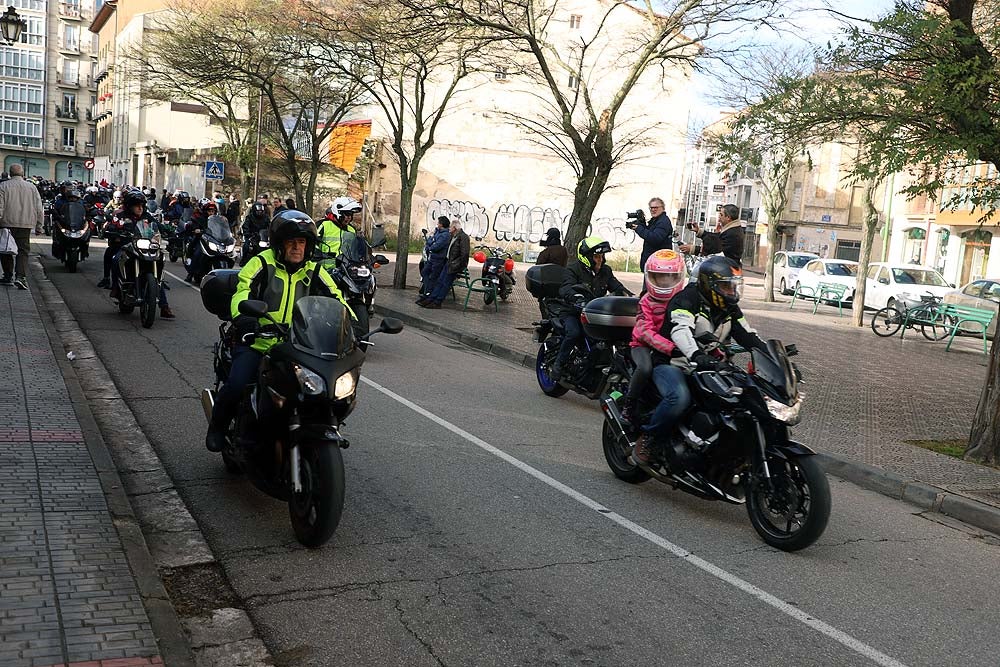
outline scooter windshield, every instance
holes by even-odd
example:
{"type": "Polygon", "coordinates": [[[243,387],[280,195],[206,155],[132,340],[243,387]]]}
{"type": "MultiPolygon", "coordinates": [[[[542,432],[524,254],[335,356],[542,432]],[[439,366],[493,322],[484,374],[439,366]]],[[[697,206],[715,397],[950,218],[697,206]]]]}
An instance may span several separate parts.
{"type": "Polygon", "coordinates": [[[86,226],[86,210],[84,204],[79,201],[73,201],[67,203],[64,209],[63,218],[68,229],[72,231],[82,231],[86,226]]]}
{"type": "Polygon", "coordinates": [[[225,245],[234,242],[232,234],[229,225],[228,220],[221,216],[215,215],[208,217],[206,234],[219,243],[225,245]]]}
{"type": "Polygon", "coordinates": [[[356,346],[348,312],[342,303],[334,298],[319,296],[309,296],[298,299],[294,304],[291,329],[291,344],[298,350],[309,355],[327,359],[343,357],[354,350],[356,346]]]}

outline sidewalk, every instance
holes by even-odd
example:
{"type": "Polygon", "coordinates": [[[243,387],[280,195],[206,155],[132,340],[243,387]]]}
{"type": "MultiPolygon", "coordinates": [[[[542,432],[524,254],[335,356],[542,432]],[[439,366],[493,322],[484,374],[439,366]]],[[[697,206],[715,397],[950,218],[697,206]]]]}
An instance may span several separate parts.
{"type": "Polygon", "coordinates": [[[5,667],[40,667],[54,665],[73,667],[135,667],[163,664],[135,575],[134,544],[125,548],[108,502],[116,499],[103,488],[118,476],[95,465],[94,447],[74,411],[74,404],[31,292],[0,287],[0,506],[4,510],[0,523],[0,663],[5,667]]]}
{"type": "MultiPolygon", "coordinates": [[[[877,338],[869,328],[852,327],[848,310],[839,318],[834,307],[824,305],[812,316],[812,303],[797,304],[790,312],[788,299],[773,303],[763,303],[762,279],[750,275],[742,307],[748,318],[763,336],[797,344],[801,355],[795,359],[805,375],[803,419],[793,430],[796,437],[823,454],[828,471],[866,487],[939,511],[994,532],[1000,532],[1000,471],[939,454],[905,442],[917,440],[956,440],[966,438],[986,374],[986,359],[973,339],[959,339],[948,353],[943,342],[928,342],[917,332],[908,332],[905,340],[877,338]]],[[[536,302],[523,286],[523,271],[518,271],[519,282],[510,301],[499,305],[499,312],[484,306],[481,294],[472,294],[468,312],[461,313],[465,290],[457,290],[458,303],[447,299],[442,309],[429,311],[416,306],[416,290],[379,289],[375,305],[382,314],[398,317],[409,325],[448,337],[491,354],[533,369],[536,352],[531,323],[540,317],[536,302]]],[[[532,377],[526,376],[525,391],[537,391],[532,377]]],[[[630,275],[627,284],[641,279],[630,275]]]]}

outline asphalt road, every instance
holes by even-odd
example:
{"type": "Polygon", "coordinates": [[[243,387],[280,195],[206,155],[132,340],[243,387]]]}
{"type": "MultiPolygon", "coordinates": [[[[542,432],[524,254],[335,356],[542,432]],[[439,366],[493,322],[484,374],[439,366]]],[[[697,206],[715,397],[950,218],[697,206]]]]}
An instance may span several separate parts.
{"type": "Polygon", "coordinates": [[[595,404],[578,397],[545,398],[525,370],[415,330],[379,338],[363,369],[359,406],[343,430],[353,444],[344,454],[348,483],[344,516],[332,541],[320,550],[306,550],[293,541],[285,507],[224,472],[221,460],[203,448],[205,422],[197,395],[211,379],[211,350],[219,323],[201,307],[199,293],[171,278],[170,301],[179,319],[143,330],[136,315],[119,316],[104,291],[94,287],[100,273],[99,251],[73,276],[48,259],[46,269],[89,337],[164,463],[271,651],[293,665],[866,665],[996,665],[1000,647],[995,622],[1000,616],[1000,583],[995,575],[1000,542],[957,524],[919,515],[916,508],[834,479],[832,521],[817,546],[793,555],[765,547],[750,526],[744,508],[704,502],[653,482],[631,487],[612,477],[600,449],[601,416],[595,404]]]}

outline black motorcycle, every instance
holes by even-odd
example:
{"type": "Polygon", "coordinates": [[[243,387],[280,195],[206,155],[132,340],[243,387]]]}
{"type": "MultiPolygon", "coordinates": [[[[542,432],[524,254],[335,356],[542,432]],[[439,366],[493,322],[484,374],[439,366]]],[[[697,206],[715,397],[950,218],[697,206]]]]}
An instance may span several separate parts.
{"type": "Polygon", "coordinates": [[[61,260],[69,272],[76,272],[78,262],[86,259],[89,255],[89,243],[91,236],[91,228],[86,216],[86,209],[81,201],[68,201],[63,204],[61,215],[54,216],[52,227],[52,253],[54,257],[61,260]]]}
{"type": "Polygon", "coordinates": [[[389,262],[384,255],[372,255],[372,248],[362,234],[358,233],[353,240],[340,248],[340,253],[332,258],[325,254],[320,254],[324,267],[328,270],[356,317],[355,327],[358,334],[362,335],[368,331],[370,324],[370,317],[374,315],[374,298],[377,288],[374,270],[389,262]]]}
{"type": "Polygon", "coordinates": [[[162,214],[157,214],[158,220],[158,227],[160,231],[162,242],[166,247],[166,252],[171,262],[176,262],[184,253],[184,241],[180,234],[176,221],[168,221],[163,219],[162,214]]]}
{"type": "MultiPolygon", "coordinates": [[[[666,445],[688,452],[681,469],[672,469],[660,452],[652,466],[639,465],[631,456],[638,432],[621,418],[619,393],[602,399],[605,418],[602,437],[606,461],[616,477],[630,483],[640,483],[652,478],[704,499],[745,505],[753,527],[768,545],[786,551],[797,551],[814,543],[826,528],[831,508],[831,496],[827,479],[810,448],[791,439],[789,427],[798,423],[802,398],[798,391],[799,373],[788,358],[798,351],[773,340],[767,342],[767,350],[753,349],[747,370],[698,371],[689,365],[686,377],[693,399],[675,434],[660,434],[666,445]]],[[[661,399],[652,384],[639,402],[637,423],[644,423],[661,399]]]]}
{"type": "Polygon", "coordinates": [[[53,201],[50,199],[43,199],[42,206],[43,204],[43,233],[46,235],[50,235],[52,231],[52,207],[53,201]]]}
{"type": "Polygon", "coordinates": [[[212,270],[233,268],[235,261],[235,242],[227,218],[214,214],[207,219],[206,228],[193,245],[185,248],[185,265],[194,283],[200,282],[202,278],[212,270]],[[193,246],[193,256],[186,255],[193,246]]]}
{"type": "Polygon", "coordinates": [[[251,258],[269,248],[269,243],[268,238],[269,232],[268,228],[264,227],[257,230],[244,238],[241,250],[240,266],[245,266],[251,258]]]}
{"type": "Polygon", "coordinates": [[[142,327],[151,328],[156,318],[160,289],[164,289],[162,282],[164,256],[160,245],[156,240],[133,235],[123,231],[112,231],[108,228],[106,233],[111,243],[117,238],[124,242],[118,254],[119,295],[111,294],[121,314],[130,314],[139,306],[142,327]]]}
{"type": "Polygon", "coordinates": [[[559,297],[559,292],[566,269],[554,263],[530,267],[525,276],[528,291],[540,301],[543,309],[548,315],[554,307],[561,310],[570,308],[577,312],[585,325],[584,336],[571,351],[562,368],[562,376],[558,382],[552,379],[551,374],[565,333],[561,317],[551,315],[534,324],[539,348],[536,359],[536,379],[543,393],[551,397],[560,397],[571,389],[591,399],[596,399],[613,391],[623,391],[628,386],[634,367],[629,350],[629,342],[638,306],[638,299],[629,297],[604,297],[596,299],[581,286],[578,301],[568,304],[559,297]],[[614,330],[620,332],[627,328],[627,335],[600,337],[591,336],[588,331],[614,330]]]}
{"type": "MultiPolygon", "coordinates": [[[[255,336],[276,336],[284,340],[271,348],[262,360],[257,383],[246,390],[237,418],[230,424],[222,458],[229,473],[245,472],[258,490],[288,503],[290,519],[297,540],[307,547],[319,547],[332,536],[340,520],[344,502],[345,474],[341,451],[350,445],[339,430],[355,406],[360,369],[365,357],[361,350],[375,333],[400,333],[403,324],[388,317],[376,329],[359,339],[354,336],[347,311],[338,300],[322,296],[304,296],[294,303],[290,327],[274,323],[241,341],[245,345],[255,336]]],[[[224,320],[214,355],[216,379],[215,388],[202,390],[202,405],[209,420],[217,392],[230,372],[234,345],[240,344],[230,321],[230,302],[235,291],[237,271],[216,271],[209,275],[202,288],[203,303],[208,310],[224,320]]],[[[267,304],[262,301],[242,301],[239,313],[257,318],[267,318],[267,304]]]]}
{"type": "Polygon", "coordinates": [[[479,251],[473,254],[474,260],[484,265],[481,277],[487,281],[492,286],[492,290],[484,292],[483,297],[486,305],[491,305],[498,296],[503,301],[507,301],[513,291],[516,280],[514,272],[514,254],[505,251],[501,248],[482,245],[475,247],[479,251]]]}

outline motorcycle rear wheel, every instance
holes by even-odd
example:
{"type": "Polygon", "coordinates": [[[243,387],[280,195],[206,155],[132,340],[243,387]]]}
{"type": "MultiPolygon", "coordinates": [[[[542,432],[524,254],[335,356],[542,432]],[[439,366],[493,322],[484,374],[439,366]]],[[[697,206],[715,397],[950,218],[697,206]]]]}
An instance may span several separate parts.
{"type": "Polygon", "coordinates": [[[288,503],[290,519],[297,540],[306,547],[315,548],[323,545],[333,535],[341,518],[344,501],[345,473],[341,453],[338,445],[326,443],[307,443],[300,446],[303,493],[292,493],[288,503]]]}
{"type": "Polygon", "coordinates": [[[638,484],[649,480],[650,476],[646,471],[632,462],[625,452],[627,445],[622,438],[618,437],[606,419],[604,419],[602,433],[602,442],[604,454],[610,469],[617,478],[631,484],[638,484]]]}
{"type": "Polygon", "coordinates": [[[828,481],[822,469],[813,456],[791,458],[787,460],[774,457],[767,460],[775,490],[771,492],[762,473],[750,475],[746,490],[746,506],[751,523],[764,542],[773,547],[788,552],[800,550],[814,543],[823,533],[827,525],[831,509],[831,499],[828,481]]]}
{"type": "Polygon", "coordinates": [[[146,273],[141,280],[141,298],[140,311],[141,323],[144,328],[151,328],[156,318],[156,310],[158,303],[158,292],[159,288],[155,276],[150,273],[146,273]]]}
{"type": "Polygon", "coordinates": [[[487,289],[483,294],[484,305],[491,305],[495,301],[497,293],[497,287],[493,284],[491,282],[487,289]]]}
{"type": "Polygon", "coordinates": [[[545,346],[541,345],[536,358],[536,378],[540,388],[545,395],[555,398],[562,397],[568,390],[568,388],[554,381],[549,377],[548,372],[544,367],[546,360],[545,346]]]}

